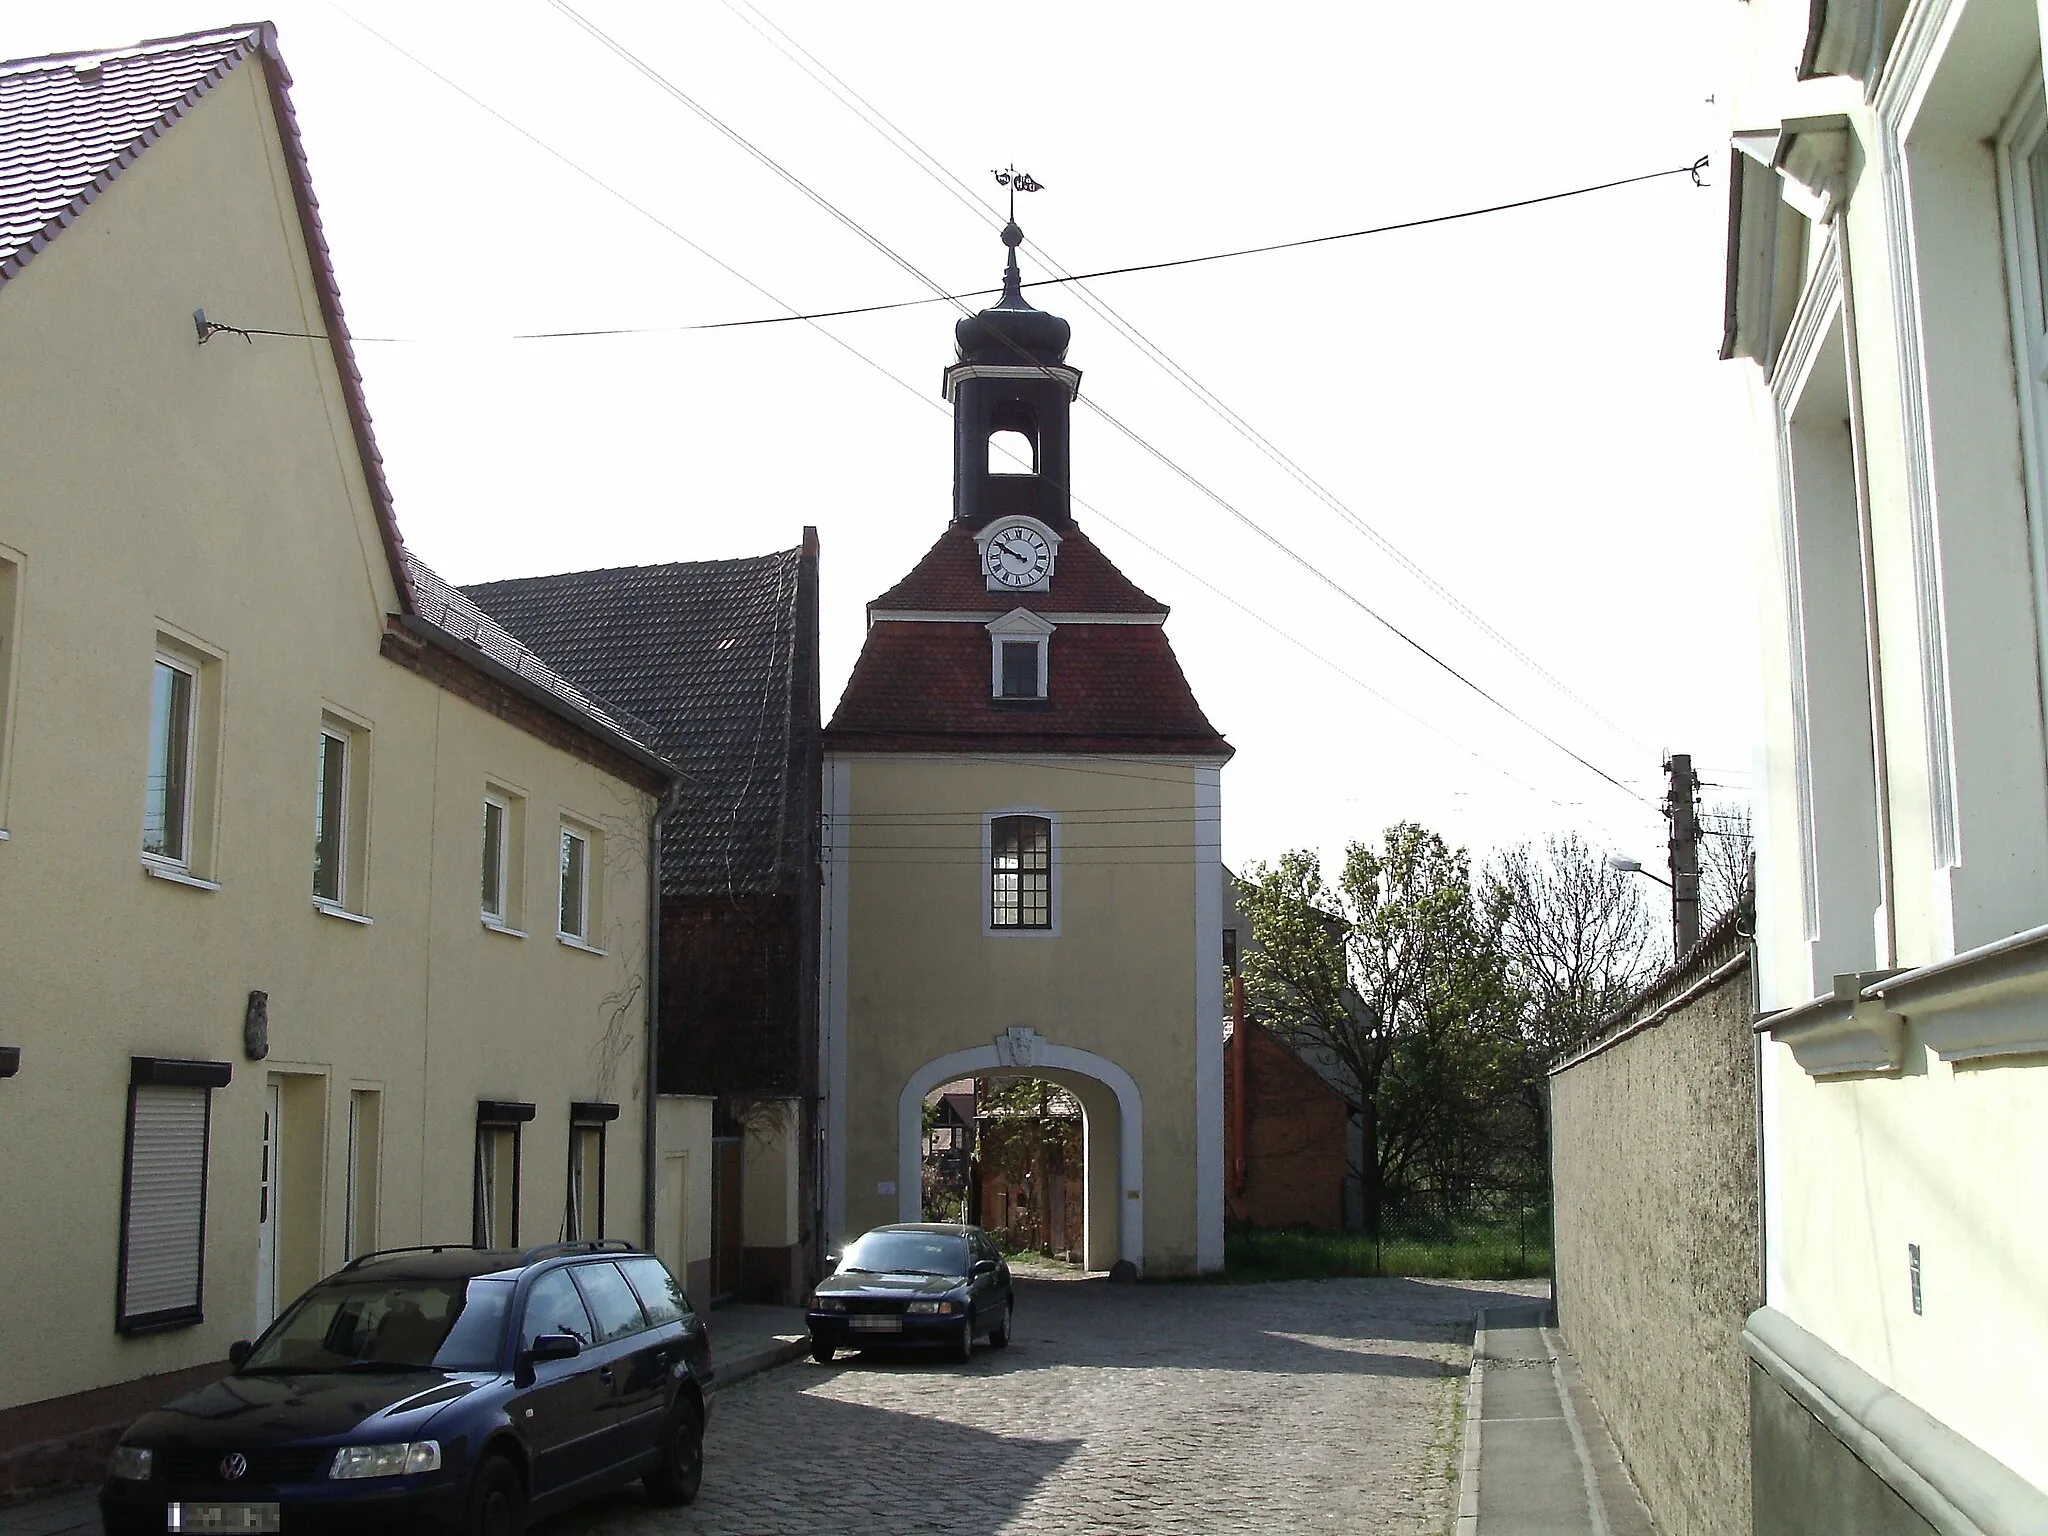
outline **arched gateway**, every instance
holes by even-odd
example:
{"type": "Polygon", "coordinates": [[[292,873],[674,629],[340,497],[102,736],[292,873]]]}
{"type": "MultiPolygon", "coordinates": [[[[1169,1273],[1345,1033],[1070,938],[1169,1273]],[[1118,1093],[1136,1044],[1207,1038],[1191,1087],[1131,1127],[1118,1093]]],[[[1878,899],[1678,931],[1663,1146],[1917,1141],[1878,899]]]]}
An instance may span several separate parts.
{"type": "Polygon", "coordinates": [[[1080,375],[1064,362],[1070,327],[1022,300],[1012,224],[1003,299],[957,326],[958,359],[945,373],[956,422],[953,522],[910,574],[869,607],[866,643],[825,736],[825,886],[821,949],[821,1052],[826,1131],[826,1223],[831,1240],[922,1214],[922,1117],[926,1094],[957,1078],[1022,1074],[1054,1080],[1079,1100],[1085,1125],[1087,1258],[1092,1268],[1123,1258],[1155,1274],[1217,1269],[1223,1260],[1220,770],[1232,752],[1197,705],[1163,631],[1166,609],[1114,568],[1070,516],[1068,417],[1080,375]]]}

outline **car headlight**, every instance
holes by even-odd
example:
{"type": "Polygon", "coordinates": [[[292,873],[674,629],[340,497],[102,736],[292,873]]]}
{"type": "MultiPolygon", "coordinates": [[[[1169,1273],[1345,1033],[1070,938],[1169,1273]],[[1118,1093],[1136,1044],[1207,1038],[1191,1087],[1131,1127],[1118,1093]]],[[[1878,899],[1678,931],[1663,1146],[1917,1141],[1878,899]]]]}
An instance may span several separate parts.
{"type": "Polygon", "coordinates": [[[843,1299],[821,1295],[813,1295],[812,1304],[816,1310],[828,1312],[844,1312],[846,1308],[846,1303],[843,1299]]]}
{"type": "Polygon", "coordinates": [[[332,1479],[349,1479],[394,1476],[439,1470],[442,1464],[440,1446],[436,1440],[416,1442],[344,1447],[337,1453],[329,1474],[332,1479]]]}
{"type": "Polygon", "coordinates": [[[110,1476],[115,1479],[137,1481],[148,1480],[152,1474],[153,1454],[150,1449],[119,1444],[114,1450],[110,1467],[110,1476]]]}
{"type": "Polygon", "coordinates": [[[955,1311],[954,1303],[948,1301],[915,1300],[908,1304],[907,1311],[912,1314],[926,1314],[949,1315],[955,1311]]]}

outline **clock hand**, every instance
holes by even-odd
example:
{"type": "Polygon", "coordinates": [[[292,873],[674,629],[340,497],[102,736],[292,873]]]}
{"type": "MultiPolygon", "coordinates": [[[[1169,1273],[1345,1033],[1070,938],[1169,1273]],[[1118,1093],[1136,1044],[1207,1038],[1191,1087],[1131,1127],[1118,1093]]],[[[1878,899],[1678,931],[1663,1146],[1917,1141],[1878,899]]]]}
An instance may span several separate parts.
{"type": "Polygon", "coordinates": [[[1030,563],[1030,556],[1017,550],[1012,546],[997,541],[994,547],[1000,554],[1014,558],[1027,565],[1030,563]]]}

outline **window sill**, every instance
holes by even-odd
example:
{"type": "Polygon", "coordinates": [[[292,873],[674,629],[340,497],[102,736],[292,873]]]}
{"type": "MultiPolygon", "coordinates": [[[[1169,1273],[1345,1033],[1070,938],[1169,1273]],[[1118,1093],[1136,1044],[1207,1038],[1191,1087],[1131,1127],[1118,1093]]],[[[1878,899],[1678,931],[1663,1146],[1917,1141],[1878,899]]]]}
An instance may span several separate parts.
{"type": "Polygon", "coordinates": [[[191,875],[188,871],[172,866],[153,862],[145,859],[141,866],[144,874],[152,878],[187,887],[217,893],[222,887],[218,882],[207,880],[191,875]]]}
{"type": "Polygon", "coordinates": [[[340,906],[315,899],[312,903],[315,912],[328,917],[363,926],[374,926],[374,920],[368,916],[350,911],[340,906]]]}
{"type": "Polygon", "coordinates": [[[1051,939],[1059,937],[1058,926],[1040,927],[1007,926],[999,927],[985,924],[984,937],[999,939],[1051,939]]]}
{"type": "Polygon", "coordinates": [[[593,946],[584,940],[571,935],[557,933],[558,942],[563,946],[589,954],[601,957],[607,956],[609,951],[593,946]]]}
{"type": "Polygon", "coordinates": [[[484,930],[514,939],[524,939],[531,936],[526,932],[484,915],[481,919],[481,926],[484,930]]]}

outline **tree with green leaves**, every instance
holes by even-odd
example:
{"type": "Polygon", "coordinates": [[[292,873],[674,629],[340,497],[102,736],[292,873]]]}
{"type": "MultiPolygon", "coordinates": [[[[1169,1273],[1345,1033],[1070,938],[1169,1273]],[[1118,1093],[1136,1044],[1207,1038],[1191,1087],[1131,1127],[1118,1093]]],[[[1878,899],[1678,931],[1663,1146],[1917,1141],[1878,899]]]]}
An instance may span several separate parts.
{"type": "Polygon", "coordinates": [[[1487,1127],[1493,1105],[1511,1087],[1517,1006],[1501,941],[1505,912],[1474,886],[1469,855],[1413,822],[1390,827],[1379,847],[1353,842],[1335,884],[1327,882],[1314,852],[1292,851],[1273,864],[1253,864],[1240,883],[1239,900],[1251,918],[1256,942],[1242,962],[1250,1002],[1264,1025],[1312,1061],[1323,1062],[1363,1127],[1362,1184],[1366,1224],[1375,1230],[1387,1205],[1413,1199],[1426,1187],[1447,1198],[1496,1170],[1487,1127]]]}

